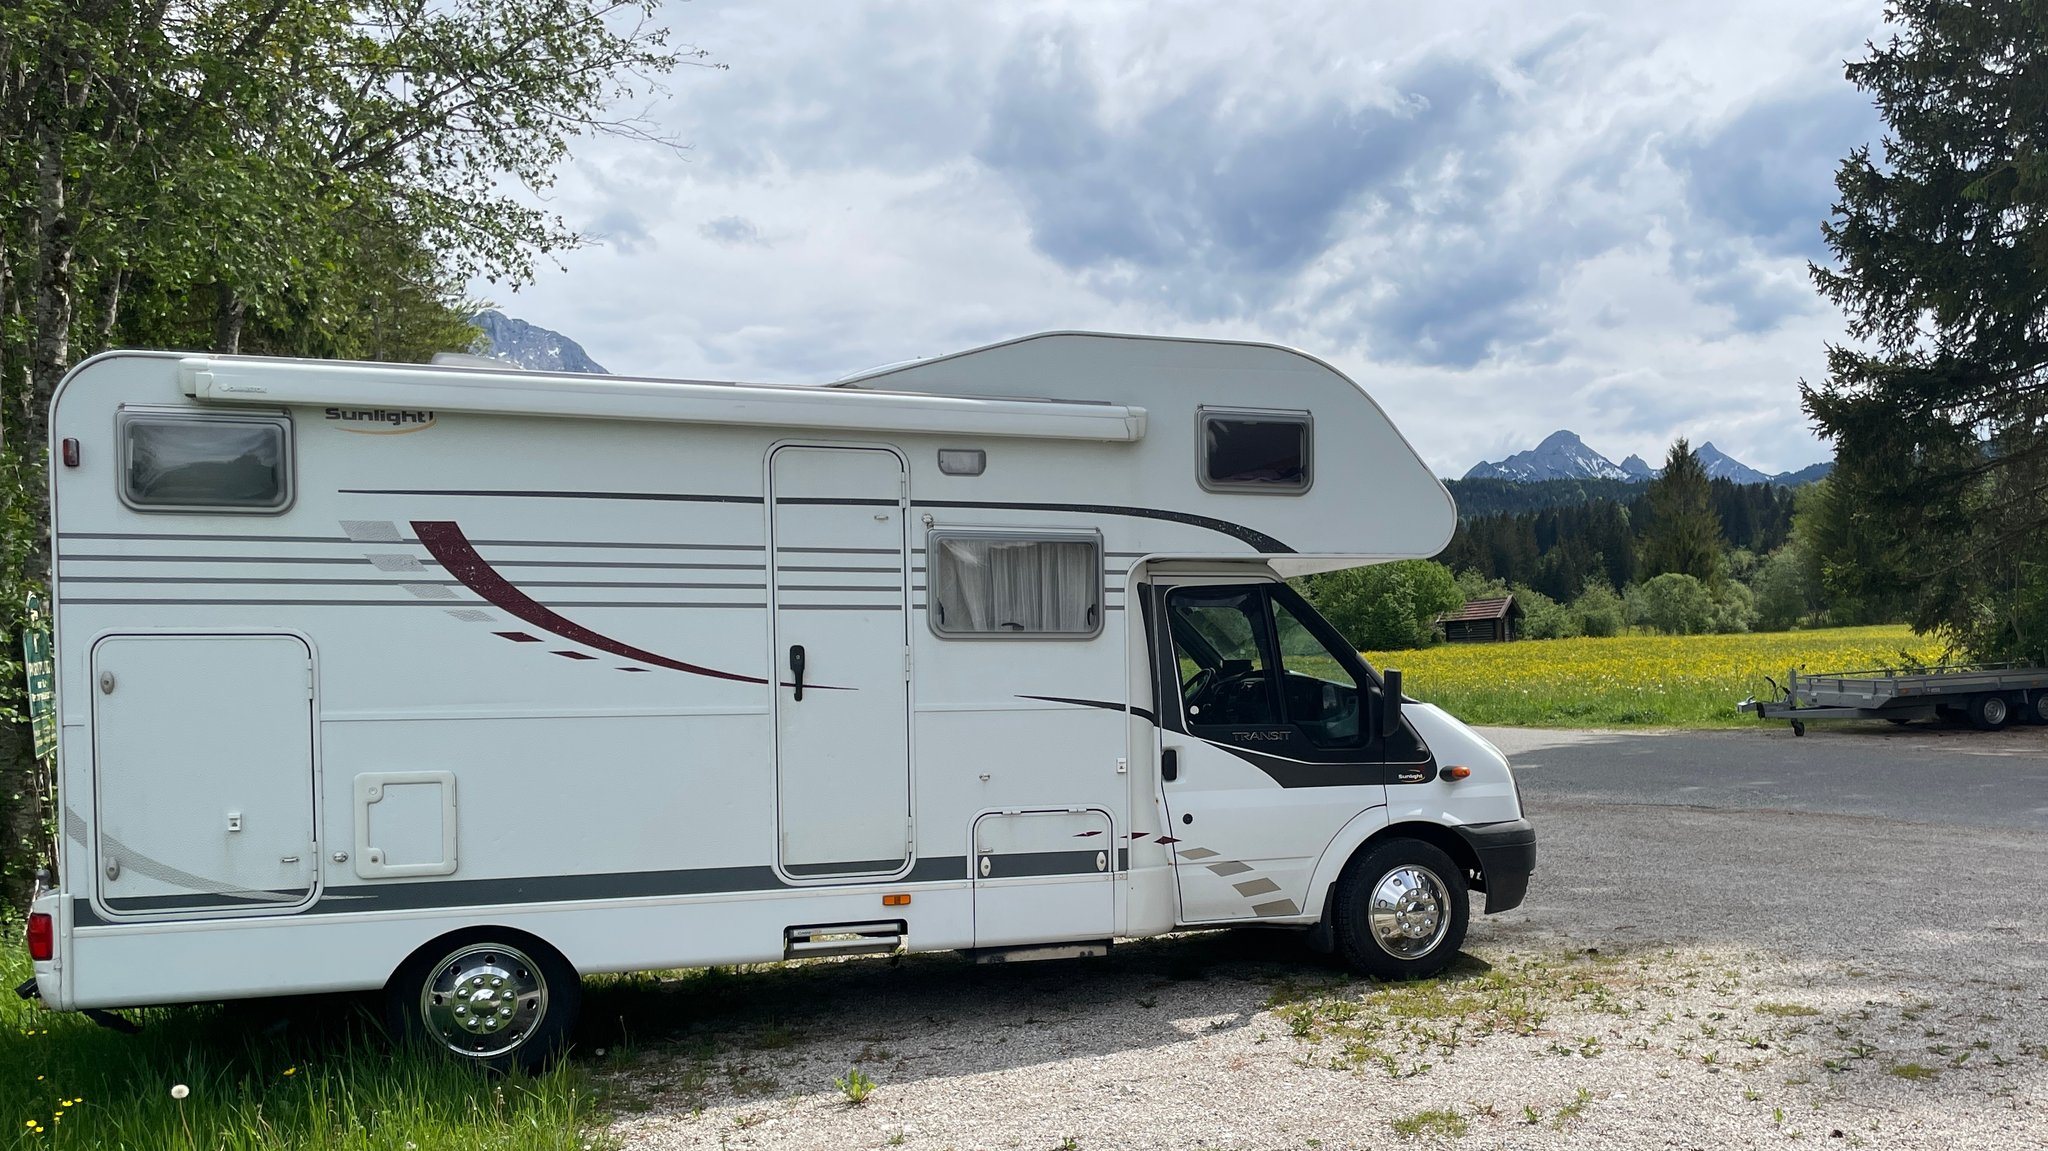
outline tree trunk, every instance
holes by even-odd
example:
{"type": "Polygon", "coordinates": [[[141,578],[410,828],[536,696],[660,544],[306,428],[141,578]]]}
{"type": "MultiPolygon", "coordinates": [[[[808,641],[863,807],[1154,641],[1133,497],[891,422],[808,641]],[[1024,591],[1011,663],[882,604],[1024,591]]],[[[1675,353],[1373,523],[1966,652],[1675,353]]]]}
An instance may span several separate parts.
{"type": "Polygon", "coordinates": [[[216,287],[216,307],[215,326],[212,350],[217,353],[232,354],[237,353],[246,311],[246,302],[226,283],[218,283],[216,287]]]}
{"type": "Polygon", "coordinates": [[[93,345],[84,351],[88,354],[96,354],[107,349],[111,345],[128,272],[124,269],[116,269],[107,273],[97,295],[94,338],[93,345]]]}

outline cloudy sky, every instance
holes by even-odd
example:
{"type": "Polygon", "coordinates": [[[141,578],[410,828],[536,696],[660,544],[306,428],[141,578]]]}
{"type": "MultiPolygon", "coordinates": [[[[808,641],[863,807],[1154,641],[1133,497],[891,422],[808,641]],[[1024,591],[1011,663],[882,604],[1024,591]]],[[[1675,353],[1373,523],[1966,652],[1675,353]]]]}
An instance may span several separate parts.
{"type": "Polygon", "coordinates": [[[521,291],[476,285],[507,312],[569,335],[617,373],[818,383],[878,365],[1056,328],[1273,340],[1319,354],[1363,383],[1440,474],[1457,475],[1568,426],[1609,457],[1656,456],[1681,434],[1773,472],[1827,458],[1798,409],[1796,381],[1823,374],[1825,345],[1843,325],[1807,282],[1840,157],[1881,135],[1877,116],[1841,71],[1882,28],[1878,0],[1728,0],[1711,6],[1598,0],[1423,5],[1382,0],[1197,3],[1135,0],[784,2],[697,0],[667,6],[665,20],[729,69],[680,71],[651,112],[688,152],[614,140],[585,141],[548,203],[601,243],[566,255],[521,291]]]}

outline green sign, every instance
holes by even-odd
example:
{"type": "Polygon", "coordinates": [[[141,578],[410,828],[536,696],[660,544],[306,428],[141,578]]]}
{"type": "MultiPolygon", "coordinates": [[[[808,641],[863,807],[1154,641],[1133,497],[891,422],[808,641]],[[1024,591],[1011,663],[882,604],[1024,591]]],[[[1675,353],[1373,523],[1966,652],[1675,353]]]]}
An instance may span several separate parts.
{"type": "Polygon", "coordinates": [[[51,633],[40,597],[31,594],[27,601],[27,618],[23,628],[22,637],[29,706],[33,735],[33,754],[39,760],[50,757],[56,750],[57,723],[54,708],[54,686],[51,633]]]}

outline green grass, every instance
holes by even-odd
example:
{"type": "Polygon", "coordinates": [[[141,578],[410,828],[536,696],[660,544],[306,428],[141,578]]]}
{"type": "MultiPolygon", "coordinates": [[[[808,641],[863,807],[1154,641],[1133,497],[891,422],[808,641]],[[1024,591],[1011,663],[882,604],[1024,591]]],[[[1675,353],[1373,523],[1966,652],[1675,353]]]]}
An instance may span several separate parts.
{"type": "Polygon", "coordinates": [[[1812,673],[1912,666],[1939,660],[1941,645],[1915,636],[1907,627],[1891,625],[1772,633],[1690,636],[1631,635],[1618,637],[1520,641],[1507,644],[1443,644],[1412,651],[1364,653],[1374,666],[1404,670],[1406,691],[1471,723],[1544,727],[1672,726],[1723,727],[1758,723],[1735,709],[1744,697],[1773,698],[1772,678],[1783,685],[1789,667],[1812,673]]]}
{"type": "Polygon", "coordinates": [[[1446,1109],[1424,1111],[1392,1120],[1391,1126],[1396,1133],[1409,1137],[1433,1136],[1454,1138],[1463,1136],[1469,1132],[1469,1122],[1462,1114],[1446,1109]]]}
{"type": "Polygon", "coordinates": [[[573,1151],[610,1145],[599,1133],[600,1111],[587,1075],[567,1063],[543,1076],[494,1079],[425,1054],[392,1052],[360,1010],[336,1001],[288,1018],[254,1006],[162,1009],[125,1013],[145,1026],[140,1036],[105,1030],[74,1014],[51,1012],[16,998],[11,990],[31,974],[15,925],[0,923],[8,943],[0,959],[0,1149],[98,1148],[140,1151],[246,1151],[313,1148],[329,1151],[573,1151]],[[175,1085],[187,1087],[185,1099],[172,1098],[175,1085]]]}

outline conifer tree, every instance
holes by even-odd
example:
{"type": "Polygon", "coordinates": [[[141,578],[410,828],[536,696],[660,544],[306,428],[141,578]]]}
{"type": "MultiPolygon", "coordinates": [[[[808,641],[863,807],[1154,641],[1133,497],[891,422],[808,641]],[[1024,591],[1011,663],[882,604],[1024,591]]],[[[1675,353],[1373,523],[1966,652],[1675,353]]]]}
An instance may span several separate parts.
{"type": "Polygon", "coordinates": [[[1725,547],[1720,518],[1712,503],[1712,484],[1696,452],[1683,437],[1672,444],[1661,475],[1649,483],[1646,493],[1647,515],[1642,566],[1645,577],[1669,573],[1687,574],[1709,584],[1718,578],[1721,553],[1725,547]]]}
{"type": "Polygon", "coordinates": [[[1837,170],[1839,201],[1822,229],[1835,266],[1811,268],[1820,293],[1845,311],[1853,343],[1830,348],[1828,379],[1801,389],[1806,410],[1837,449],[1836,489],[1858,545],[1883,556],[1850,572],[1871,596],[1906,594],[1916,626],[1945,631],[1982,655],[2048,656],[2048,393],[2048,0],[1892,0],[1886,17],[1899,31],[1846,68],[1849,81],[1872,96],[1888,127],[1879,155],[1858,147],[1837,170]]]}

